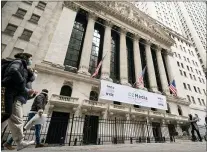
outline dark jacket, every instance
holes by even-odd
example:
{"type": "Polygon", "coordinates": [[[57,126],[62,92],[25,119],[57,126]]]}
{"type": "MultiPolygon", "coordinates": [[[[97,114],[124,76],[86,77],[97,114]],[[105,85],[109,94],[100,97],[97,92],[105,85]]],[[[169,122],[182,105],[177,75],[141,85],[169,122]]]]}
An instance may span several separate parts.
{"type": "Polygon", "coordinates": [[[18,60],[14,60],[9,66],[6,70],[5,73],[4,79],[2,80],[2,84],[4,84],[4,86],[11,88],[18,93],[24,91],[26,91],[26,83],[28,82],[26,82],[28,75],[27,68],[27,64],[25,60],[24,60],[16,59],[18,60]]]}
{"type": "MultiPolygon", "coordinates": [[[[27,100],[33,99],[36,95],[37,94],[34,94],[31,96],[28,95],[27,91],[22,91],[24,92],[20,92],[16,98],[16,100],[18,100],[24,104],[26,104],[27,100]]],[[[31,70],[27,69],[28,76],[27,79],[26,88],[28,89],[32,89],[32,83],[35,79],[35,78],[34,74],[31,70]]]]}
{"type": "Polygon", "coordinates": [[[37,98],[35,98],[30,111],[34,111],[38,112],[39,109],[43,109],[44,110],[47,103],[47,95],[43,94],[45,93],[41,93],[37,96],[35,97],[37,98]]]}

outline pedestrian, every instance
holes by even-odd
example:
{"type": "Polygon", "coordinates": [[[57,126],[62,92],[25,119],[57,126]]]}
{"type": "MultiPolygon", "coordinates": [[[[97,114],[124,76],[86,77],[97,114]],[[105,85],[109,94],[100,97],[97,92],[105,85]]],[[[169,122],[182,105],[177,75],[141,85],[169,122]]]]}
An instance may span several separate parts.
{"type": "Polygon", "coordinates": [[[17,150],[20,150],[32,144],[34,144],[34,141],[24,141],[23,126],[23,105],[26,101],[24,97],[25,93],[28,96],[34,94],[34,90],[30,89],[27,89],[26,86],[28,78],[28,73],[27,66],[30,66],[32,63],[32,55],[27,53],[19,53],[14,56],[16,59],[6,68],[2,82],[2,83],[5,88],[5,109],[7,109],[9,113],[7,116],[3,118],[5,122],[8,118],[8,125],[11,132],[13,138],[17,145],[17,150]]]}
{"type": "MultiPolygon", "coordinates": [[[[28,67],[28,75],[26,87],[28,89],[32,89],[32,83],[35,79],[37,75],[36,76],[35,70],[31,69],[33,68],[28,67]]],[[[17,96],[16,99],[22,101],[20,102],[26,103],[28,99],[29,100],[32,99],[36,96],[37,92],[33,92],[35,93],[30,96],[27,96],[29,95],[25,92],[23,92],[17,96]]],[[[8,141],[3,144],[4,147],[9,150],[13,150],[16,148],[12,147],[13,140],[12,136],[8,141]]],[[[23,130],[24,132],[24,129],[23,130]]]]}
{"type": "Polygon", "coordinates": [[[196,139],[196,135],[195,137],[194,131],[196,131],[199,138],[199,141],[203,142],[202,141],[202,137],[201,137],[197,123],[199,120],[199,118],[195,116],[194,118],[190,113],[189,115],[189,121],[191,124],[192,131],[191,129],[192,137],[192,141],[195,141],[196,139]]]}
{"type": "MultiPolygon", "coordinates": [[[[45,108],[46,105],[48,101],[48,91],[47,89],[43,89],[41,93],[40,94],[35,97],[37,98],[35,98],[30,111],[29,113],[28,120],[30,120],[38,113],[39,116],[41,117],[45,108]]],[[[36,144],[35,148],[44,147],[45,147],[48,145],[40,143],[40,138],[41,124],[36,124],[35,127],[36,144]]]]}

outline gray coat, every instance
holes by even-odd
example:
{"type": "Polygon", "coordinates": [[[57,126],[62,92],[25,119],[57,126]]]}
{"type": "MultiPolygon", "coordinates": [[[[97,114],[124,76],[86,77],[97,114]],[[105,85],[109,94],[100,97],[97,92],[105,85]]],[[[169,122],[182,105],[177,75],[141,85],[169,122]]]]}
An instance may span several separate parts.
{"type": "Polygon", "coordinates": [[[190,122],[192,126],[194,126],[197,131],[199,129],[197,123],[199,120],[199,118],[197,117],[193,117],[191,121],[189,118],[189,122],[190,122]]]}

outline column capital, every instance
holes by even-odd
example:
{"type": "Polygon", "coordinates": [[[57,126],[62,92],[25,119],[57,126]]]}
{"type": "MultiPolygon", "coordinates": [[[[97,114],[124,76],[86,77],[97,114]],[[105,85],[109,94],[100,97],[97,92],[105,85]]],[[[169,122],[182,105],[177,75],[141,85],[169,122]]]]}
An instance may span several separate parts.
{"type": "Polygon", "coordinates": [[[114,25],[111,21],[107,21],[107,20],[103,23],[108,27],[112,27],[114,25]]]}
{"type": "Polygon", "coordinates": [[[134,39],[139,41],[141,38],[142,37],[137,34],[135,34],[133,35],[134,39]]]}
{"type": "Polygon", "coordinates": [[[88,19],[92,19],[92,20],[96,21],[98,17],[94,12],[89,12],[87,17],[88,19]]]}
{"type": "Polygon", "coordinates": [[[159,45],[155,46],[157,47],[157,51],[161,51],[160,52],[162,51],[162,47],[159,45]]]}
{"type": "Polygon", "coordinates": [[[145,40],[145,41],[147,45],[151,45],[152,43],[152,41],[150,40],[145,40]]]}
{"type": "Polygon", "coordinates": [[[64,1],[63,5],[62,3],[62,8],[65,7],[73,10],[77,12],[80,8],[80,7],[73,2],[71,1],[64,1]]]}
{"type": "Polygon", "coordinates": [[[120,31],[122,34],[126,34],[127,32],[126,28],[122,27],[120,27],[120,31]]]}

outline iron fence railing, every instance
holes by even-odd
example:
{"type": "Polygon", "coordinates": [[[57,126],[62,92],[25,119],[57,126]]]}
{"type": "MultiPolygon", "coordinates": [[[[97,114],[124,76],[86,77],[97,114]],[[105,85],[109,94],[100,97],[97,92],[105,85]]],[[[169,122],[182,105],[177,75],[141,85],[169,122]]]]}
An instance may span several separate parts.
{"type": "MultiPolygon", "coordinates": [[[[97,116],[74,117],[74,116],[67,119],[60,117],[48,117],[46,123],[42,126],[41,131],[41,143],[47,143],[51,145],[66,145],[73,146],[77,145],[96,144],[107,144],[111,143],[115,144],[122,143],[135,143],[158,142],[175,141],[176,131],[176,127],[172,127],[173,126],[171,123],[171,128],[168,124],[164,125],[159,123],[151,123],[149,124],[145,121],[127,120],[115,118],[111,119],[101,119],[97,116]]],[[[3,143],[11,137],[11,133],[8,127],[2,130],[1,138],[3,143]]],[[[35,140],[35,132],[34,127],[29,130],[25,131],[25,140],[35,140]]],[[[26,124],[27,118],[25,115],[24,120],[26,124]]],[[[189,136],[185,136],[188,138],[184,138],[190,140],[189,136]]]]}

